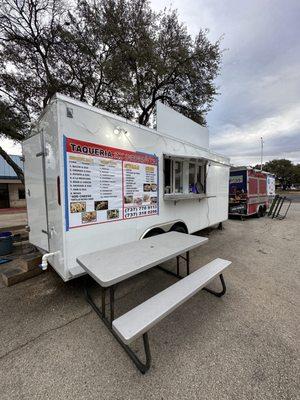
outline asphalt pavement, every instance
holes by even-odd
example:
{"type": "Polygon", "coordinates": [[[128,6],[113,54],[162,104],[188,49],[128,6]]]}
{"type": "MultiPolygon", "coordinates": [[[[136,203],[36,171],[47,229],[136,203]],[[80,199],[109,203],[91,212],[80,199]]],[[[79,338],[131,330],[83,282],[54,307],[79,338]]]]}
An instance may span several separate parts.
{"type": "MultiPolygon", "coordinates": [[[[185,399],[238,400],[299,400],[299,333],[299,312],[300,298],[299,271],[300,203],[294,203],[286,219],[281,221],[267,218],[252,218],[244,221],[232,220],[225,222],[223,231],[216,230],[210,231],[208,243],[191,252],[191,269],[195,270],[217,257],[232,260],[232,265],[224,274],[228,292],[221,298],[217,298],[204,291],[200,292],[150,330],[149,335],[153,361],[150,371],[144,376],[139,373],[125,353],[84,299],[82,278],[65,284],[56,273],[50,270],[32,279],[8,288],[0,287],[0,400],[68,399],[181,400],[185,399]]],[[[176,279],[154,268],[120,285],[116,292],[116,314],[120,315],[176,281],[176,279]]],[[[141,339],[132,346],[142,358],[141,339]]],[[[99,299],[99,291],[95,285],[92,293],[99,299]]],[[[213,282],[212,287],[217,288],[219,282],[213,282]]],[[[174,267],[174,263],[168,263],[168,267],[174,267]]]]}

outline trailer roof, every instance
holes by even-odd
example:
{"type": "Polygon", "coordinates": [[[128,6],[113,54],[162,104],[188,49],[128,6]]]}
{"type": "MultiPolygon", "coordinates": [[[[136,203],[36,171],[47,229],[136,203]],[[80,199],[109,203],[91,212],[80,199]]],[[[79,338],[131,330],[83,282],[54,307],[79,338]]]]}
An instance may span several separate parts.
{"type": "Polygon", "coordinates": [[[208,148],[201,147],[194,144],[185,140],[177,138],[152,128],[147,127],[138,123],[125,118],[104,110],[88,104],[84,102],[77,100],[65,95],[58,93],[56,93],[52,98],[37,120],[37,123],[47,111],[47,110],[54,101],[59,101],[66,102],[96,113],[113,119],[144,130],[163,137],[176,141],[183,143],[206,152],[208,155],[207,159],[214,162],[230,166],[230,160],[229,158],[215,152],[213,152],[208,148]]]}
{"type": "Polygon", "coordinates": [[[233,171],[251,170],[252,170],[263,174],[270,175],[275,177],[275,175],[269,172],[265,171],[249,166],[231,166],[230,170],[233,171]]]}

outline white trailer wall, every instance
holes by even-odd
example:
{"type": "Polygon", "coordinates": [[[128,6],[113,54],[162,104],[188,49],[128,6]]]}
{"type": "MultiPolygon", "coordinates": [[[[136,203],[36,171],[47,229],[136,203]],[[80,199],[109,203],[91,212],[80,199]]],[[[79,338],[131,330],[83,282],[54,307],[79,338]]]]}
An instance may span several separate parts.
{"type": "Polygon", "coordinates": [[[209,134],[208,129],[196,123],[190,119],[175,111],[169,107],[165,105],[160,102],[156,102],[156,120],[157,130],[180,140],[184,138],[185,141],[203,148],[208,149],[209,147],[209,134]]]}
{"type": "MultiPolygon", "coordinates": [[[[189,233],[226,220],[228,216],[228,194],[229,160],[221,156],[211,153],[201,146],[201,148],[187,142],[139,125],[58,94],[55,99],[40,120],[39,128],[43,129],[46,151],[45,163],[46,167],[46,187],[50,237],[49,235],[50,251],[60,251],[59,255],[53,256],[49,261],[65,281],[84,272],[76,263],[76,259],[79,255],[125,243],[141,238],[146,231],[161,224],[183,221],[187,226],[189,233]],[[132,219],[95,224],[67,230],[66,221],[67,205],[65,204],[66,186],[65,178],[66,172],[64,141],[64,136],[70,138],[88,142],[130,151],[154,154],[158,157],[159,165],[159,214],[132,219]],[[163,195],[163,154],[173,154],[177,156],[201,158],[208,160],[207,175],[207,198],[188,200],[182,200],[177,202],[164,200],[163,195]],[[61,206],[58,203],[57,176],[60,177],[61,206]],[[115,135],[116,128],[125,130],[121,134],[115,135]]],[[[36,231],[34,219],[29,220],[32,231],[36,231]]],[[[203,145],[207,143],[204,135],[203,145]]],[[[28,157],[26,161],[31,162],[28,157]]]]}

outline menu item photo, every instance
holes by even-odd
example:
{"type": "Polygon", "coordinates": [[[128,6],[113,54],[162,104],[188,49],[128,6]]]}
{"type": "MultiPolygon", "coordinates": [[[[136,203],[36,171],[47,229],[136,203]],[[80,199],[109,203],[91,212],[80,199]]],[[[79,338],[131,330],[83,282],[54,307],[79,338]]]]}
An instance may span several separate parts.
{"type": "Polygon", "coordinates": [[[143,201],[141,197],[136,197],[138,198],[134,198],[134,202],[137,206],[141,206],[143,201]]]}
{"type": "Polygon", "coordinates": [[[143,197],[143,202],[149,202],[150,200],[150,195],[149,194],[145,194],[143,197]]]}
{"type": "Polygon", "coordinates": [[[94,206],[96,211],[107,210],[108,208],[108,202],[107,200],[103,200],[101,201],[96,201],[94,202],[94,206]]]}
{"type": "Polygon", "coordinates": [[[127,204],[132,204],[133,202],[133,196],[124,196],[124,203],[127,204]]]}
{"type": "Polygon", "coordinates": [[[115,219],[119,218],[119,210],[115,209],[116,210],[108,210],[107,213],[107,219],[112,220],[110,219],[115,219]]]}
{"type": "Polygon", "coordinates": [[[86,211],[86,203],[84,202],[71,202],[70,205],[70,209],[71,213],[77,213],[81,212],[86,211]]]}
{"type": "Polygon", "coordinates": [[[92,212],[86,212],[82,213],[82,223],[91,223],[97,221],[97,215],[95,211],[90,211],[92,212]]]}

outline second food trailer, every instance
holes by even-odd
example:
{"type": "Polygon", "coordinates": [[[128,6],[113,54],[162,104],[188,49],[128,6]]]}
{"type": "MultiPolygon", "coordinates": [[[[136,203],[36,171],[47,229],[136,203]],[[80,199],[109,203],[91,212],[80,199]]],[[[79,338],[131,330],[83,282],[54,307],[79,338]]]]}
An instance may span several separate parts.
{"type": "Polygon", "coordinates": [[[251,167],[241,166],[243,167],[231,167],[230,171],[229,188],[229,215],[236,215],[245,216],[256,215],[259,217],[263,216],[269,207],[271,202],[275,195],[275,177],[267,172],[258,170],[251,167]]]}

